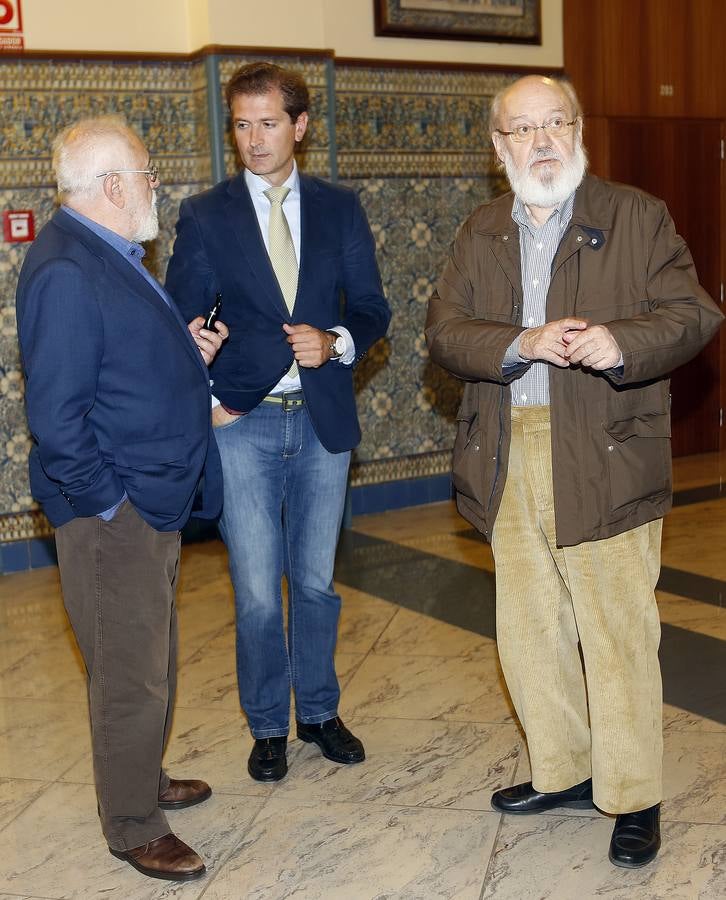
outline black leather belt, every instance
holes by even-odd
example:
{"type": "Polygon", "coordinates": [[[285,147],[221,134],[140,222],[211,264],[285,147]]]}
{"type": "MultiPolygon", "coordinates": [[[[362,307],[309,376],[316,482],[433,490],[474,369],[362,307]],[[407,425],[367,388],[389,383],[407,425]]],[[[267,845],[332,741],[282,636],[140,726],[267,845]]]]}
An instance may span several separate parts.
{"type": "Polygon", "coordinates": [[[262,402],[280,405],[285,412],[304,406],[305,402],[304,395],[301,389],[296,391],[284,392],[279,395],[267,395],[262,402]]]}

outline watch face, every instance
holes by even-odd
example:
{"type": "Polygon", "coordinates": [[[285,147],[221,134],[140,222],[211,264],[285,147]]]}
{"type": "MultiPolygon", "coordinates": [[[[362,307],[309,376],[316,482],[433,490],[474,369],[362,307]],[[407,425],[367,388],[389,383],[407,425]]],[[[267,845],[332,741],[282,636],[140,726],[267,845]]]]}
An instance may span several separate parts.
{"type": "Polygon", "coordinates": [[[345,340],[343,336],[339,335],[336,339],[334,343],[335,352],[340,356],[344,355],[345,349],[345,340]]]}

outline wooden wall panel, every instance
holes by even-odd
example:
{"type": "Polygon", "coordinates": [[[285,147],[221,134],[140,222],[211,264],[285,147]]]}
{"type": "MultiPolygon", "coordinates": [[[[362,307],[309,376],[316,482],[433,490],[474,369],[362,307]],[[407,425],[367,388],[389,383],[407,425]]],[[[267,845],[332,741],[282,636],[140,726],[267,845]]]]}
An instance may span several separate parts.
{"type": "Polygon", "coordinates": [[[604,61],[602,53],[593,53],[593,48],[602,46],[604,35],[601,8],[603,4],[596,3],[585,11],[580,0],[563,0],[563,39],[565,75],[571,80],[576,90],[586,116],[596,116],[604,114],[604,61]]]}
{"type": "Polygon", "coordinates": [[[584,142],[588,156],[588,171],[602,178],[608,178],[610,169],[609,148],[609,120],[603,116],[586,116],[584,124],[584,142]]]}
{"type": "Polygon", "coordinates": [[[603,112],[607,115],[642,115],[647,99],[647,84],[643,69],[645,57],[644,37],[646,33],[647,12],[645,0],[609,0],[596,3],[601,20],[602,40],[600,44],[590,44],[592,58],[602,56],[604,69],[603,91],[604,95],[603,112]]]}
{"type": "Polygon", "coordinates": [[[591,115],[726,118],[726,0],[595,0],[584,15],[581,0],[563,0],[563,29],[565,70],[581,96],[586,113],[591,115]]]}
{"type": "Polygon", "coordinates": [[[685,86],[685,115],[691,117],[705,117],[726,118],[726,3],[722,0],[689,0],[685,42],[686,75],[685,86]]]}
{"type": "MultiPolygon", "coordinates": [[[[692,253],[701,283],[718,303],[721,279],[721,163],[720,155],[721,123],[713,121],[633,119],[619,118],[609,122],[610,149],[610,174],[613,180],[635,185],[665,200],[679,232],[685,239],[692,253]]],[[[681,455],[718,450],[721,430],[719,425],[721,352],[717,337],[697,358],[674,373],[672,380],[673,455],[681,455]]]]}
{"type": "Polygon", "coordinates": [[[644,44],[641,54],[645,90],[644,107],[641,111],[635,110],[631,114],[663,117],[682,117],[688,114],[686,107],[686,38],[689,0],[659,0],[655,3],[651,1],[645,3],[642,39],[644,44]]]}

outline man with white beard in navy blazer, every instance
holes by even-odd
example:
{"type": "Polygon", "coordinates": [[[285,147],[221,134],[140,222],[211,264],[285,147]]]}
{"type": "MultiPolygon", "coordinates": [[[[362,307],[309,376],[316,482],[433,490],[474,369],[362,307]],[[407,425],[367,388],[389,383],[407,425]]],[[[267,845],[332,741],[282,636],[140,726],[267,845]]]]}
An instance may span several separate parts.
{"type": "Polygon", "coordinates": [[[142,264],[142,242],[156,238],[158,170],[140,139],[120,118],[108,117],[79,121],[62,132],[55,140],[53,162],[62,206],[40,232],[25,258],[17,289],[18,332],[26,383],[27,417],[34,442],[30,456],[30,488],[54,527],[64,602],[87,669],[95,783],[102,828],[111,853],[147,876],[177,881],[196,878],[206,871],[200,856],[172,833],[165,812],[205,802],[212,790],[204,781],[170,779],[160,766],[174,702],[177,634],[175,598],[181,530],[191,513],[215,518],[221,505],[221,466],[209,423],[210,389],[207,369],[228,330],[220,322],[215,332],[204,330],[201,317],[187,327],[168,295],[142,264]]]}

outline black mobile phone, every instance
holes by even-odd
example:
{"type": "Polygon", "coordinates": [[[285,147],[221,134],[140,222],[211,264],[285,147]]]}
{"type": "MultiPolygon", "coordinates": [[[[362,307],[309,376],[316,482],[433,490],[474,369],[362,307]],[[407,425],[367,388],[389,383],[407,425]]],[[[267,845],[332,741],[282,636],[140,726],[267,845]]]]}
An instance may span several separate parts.
{"type": "Polygon", "coordinates": [[[210,330],[214,330],[214,326],[219,316],[222,305],[222,297],[221,293],[217,293],[215,299],[215,303],[206,316],[203,328],[210,330]]]}

